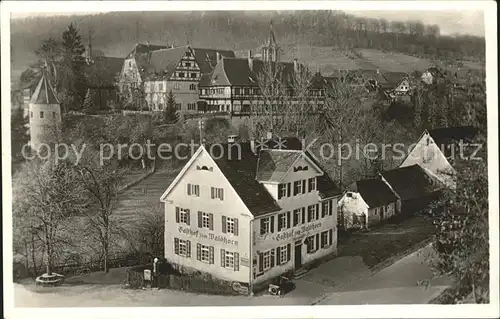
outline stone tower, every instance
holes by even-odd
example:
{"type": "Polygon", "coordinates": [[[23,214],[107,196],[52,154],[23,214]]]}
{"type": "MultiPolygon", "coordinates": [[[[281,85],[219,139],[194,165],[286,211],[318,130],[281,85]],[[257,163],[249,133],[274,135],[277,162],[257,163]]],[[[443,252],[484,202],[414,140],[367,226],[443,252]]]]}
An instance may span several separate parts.
{"type": "Polygon", "coordinates": [[[279,62],[281,50],[276,41],[275,35],[274,33],[272,20],[270,24],[270,29],[268,38],[262,48],[261,55],[262,53],[262,60],[265,62],[279,62]]]}
{"type": "Polygon", "coordinates": [[[29,103],[29,116],[30,138],[30,144],[33,150],[37,150],[41,143],[45,143],[50,144],[55,142],[61,128],[61,110],[60,103],[45,73],[44,72],[33,94],[29,103]]]}

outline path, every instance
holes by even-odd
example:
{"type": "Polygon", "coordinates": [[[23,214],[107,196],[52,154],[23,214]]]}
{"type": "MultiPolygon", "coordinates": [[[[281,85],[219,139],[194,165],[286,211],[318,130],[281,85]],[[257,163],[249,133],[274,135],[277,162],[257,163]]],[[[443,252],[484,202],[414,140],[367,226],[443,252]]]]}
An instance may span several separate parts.
{"type": "Polygon", "coordinates": [[[76,306],[80,307],[115,306],[217,306],[298,305],[359,304],[390,303],[394,304],[409,303],[427,303],[438,293],[451,283],[448,278],[432,279],[432,274],[425,260],[425,255],[430,249],[426,247],[418,252],[412,254],[401,259],[392,265],[372,275],[359,257],[342,257],[334,259],[312,270],[304,277],[296,281],[296,289],[283,297],[261,295],[252,297],[242,296],[227,297],[187,293],[178,291],[164,290],[123,290],[120,285],[85,285],[50,288],[41,293],[36,293],[29,291],[30,287],[18,284],[14,285],[16,305],[20,307],[67,307],[76,306]],[[417,286],[418,280],[429,280],[430,287],[417,286]]]}

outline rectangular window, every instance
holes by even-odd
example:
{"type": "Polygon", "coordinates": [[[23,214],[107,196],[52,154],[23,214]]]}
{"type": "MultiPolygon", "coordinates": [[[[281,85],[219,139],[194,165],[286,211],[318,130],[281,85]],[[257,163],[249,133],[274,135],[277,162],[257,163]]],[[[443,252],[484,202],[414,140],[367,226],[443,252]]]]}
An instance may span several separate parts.
{"type": "Polygon", "coordinates": [[[269,216],[271,217],[266,217],[261,219],[260,222],[260,234],[263,235],[269,233],[273,233],[274,231],[274,216],[269,216]]]}
{"type": "Polygon", "coordinates": [[[236,95],[240,95],[240,88],[235,88],[234,94],[236,95]]]}
{"type": "Polygon", "coordinates": [[[324,217],[328,215],[331,215],[330,210],[331,212],[330,207],[330,201],[326,201],[322,203],[322,217],[324,217]]]}
{"type": "Polygon", "coordinates": [[[244,88],[244,95],[250,95],[250,88],[244,88]]]}
{"type": "Polygon", "coordinates": [[[203,245],[201,245],[201,250],[200,257],[201,261],[208,263],[210,263],[210,250],[209,246],[203,245]]]}
{"type": "Polygon", "coordinates": [[[159,83],[158,85],[159,89],[159,91],[163,91],[163,83],[159,83]]]}
{"type": "Polygon", "coordinates": [[[211,224],[212,226],[212,218],[210,217],[214,216],[208,213],[202,212],[202,217],[201,215],[202,221],[201,225],[202,227],[203,228],[212,229],[211,224]]]}
{"type": "Polygon", "coordinates": [[[260,95],[260,89],[256,88],[255,90],[254,88],[253,94],[256,95],[260,95]]]}
{"type": "Polygon", "coordinates": [[[179,72],[178,75],[180,78],[184,78],[185,77],[185,73],[183,72],[179,72]]]}
{"type": "Polygon", "coordinates": [[[232,252],[226,251],[223,249],[221,249],[221,266],[224,268],[233,269],[234,271],[238,271],[239,269],[239,254],[236,252],[232,252]]]}
{"type": "Polygon", "coordinates": [[[191,78],[197,78],[197,74],[195,73],[191,73],[191,78]]]}
{"type": "Polygon", "coordinates": [[[294,195],[302,194],[303,190],[302,189],[302,181],[295,181],[294,184],[294,195]]]}
{"type": "Polygon", "coordinates": [[[275,254],[275,249],[271,249],[263,253],[263,271],[268,270],[274,266],[275,254]]]}
{"type": "Polygon", "coordinates": [[[287,215],[286,213],[282,213],[278,215],[278,232],[285,228],[287,228],[287,215]]]}
{"type": "Polygon", "coordinates": [[[279,184],[278,189],[278,199],[280,199],[288,196],[287,188],[287,184],[279,184]]]}
{"type": "Polygon", "coordinates": [[[284,264],[288,262],[289,258],[288,247],[290,245],[283,245],[285,246],[278,247],[279,265],[284,264]]]}
{"type": "Polygon", "coordinates": [[[177,206],[176,211],[177,209],[176,215],[177,223],[183,223],[189,225],[190,223],[190,211],[189,209],[179,208],[177,206]]]}
{"type": "Polygon", "coordinates": [[[180,104],[182,103],[176,103],[176,110],[181,110],[182,105],[180,104]]]}
{"type": "Polygon", "coordinates": [[[223,200],[224,198],[224,192],[223,188],[219,188],[211,187],[211,199],[218,199],[223,200]]]}
{"type": "Polygon", "coordinates": [[[235,229],[235,223],[233,218],[227,217],[226,220],[226,229],[227,233],[233,233],[234,235],[235,229]]]}
{"type": "Polygon", "coordinates": [[[52,113],[54,120],[56,117],[56,112],[54,112],[52,113]]]}
{"type": "Polygon", "coordinates": [[[310,178],[308,182],[308,191],[310,192],[316,190],[316,178],[310,178]]]}
{"type": "Polygon", "coordinates": [[[234,268],[234,253],[232,252],[227,252],[226,250],[225,255],[225,267],[228,268],[234,268]]]}
{"type": "Polygon", "coordinates": [[[174,238],[174,253],[177,255],[185,257],[190,257],[191,255],[191,243],[189,240],[185,240],[177,238],[174,238]]]}
{"type": "Polygon", "coordinates": [[[312,205],[308,206],[308,222],[314,221],[318,219],[317,208],[317,206],[315,205],[312,205]]]}
{"type": "Polygon", "coordinates": [[[175,83],[174,86],[174,90],[180,90],[180,84],[179,83],[175,83]]]}
{"type": "Polygon", "coordinates": [[[300,224],[301,216],[301,209],[299,208],[300,209],[295,209],[293,212],[293,225],[294,227],[300,224]]]}
{"type": "Polygon", "coordinates": [[[193,196],[198,197],[200,196],[200,189],[199,185],[191,184],[188,183],[187,186],[187,193],[189,196],[193,196]]]}
{"type": "Polygon", "coordinates": [[[325,231],[321,233],[321,248],[324,248],[330,245],[329,234],[329,232],[327,231],[325,231]]]}
{"type": "Polygon", "coordinates": [[[40,113],[40,117],[41,119],[44,118],[44,113],[42,110],[40,113]]]}
{"type": "Polygon", "coordinates": [[[315,252],[317,248],[316,237],[317,236],[313,235],[306,238],[307,252],[307,253],[311,253],[315,252]]]}

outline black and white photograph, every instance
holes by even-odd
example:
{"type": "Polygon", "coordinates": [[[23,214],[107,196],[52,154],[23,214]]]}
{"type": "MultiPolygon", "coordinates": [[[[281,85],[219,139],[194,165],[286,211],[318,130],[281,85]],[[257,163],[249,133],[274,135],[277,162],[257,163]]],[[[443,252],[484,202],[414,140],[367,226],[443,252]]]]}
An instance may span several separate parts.
{"type": "Polygon", "coordinates": [[[102,318],[155,316],[192,318],[477,317],[498,317],[498,106],[496,2],[490,1],[162,1],[31,1],[2,1],[2,169],[4,306],[5,318],[44,317],[102,318]]]}

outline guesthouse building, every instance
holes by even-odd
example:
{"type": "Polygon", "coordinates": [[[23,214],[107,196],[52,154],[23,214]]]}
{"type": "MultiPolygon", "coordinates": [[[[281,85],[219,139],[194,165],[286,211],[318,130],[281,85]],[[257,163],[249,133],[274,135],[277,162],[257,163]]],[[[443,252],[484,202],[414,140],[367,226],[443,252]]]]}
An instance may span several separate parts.
{"type": "Polygon", "coordinates": [[[165,205],[165,258],[180,270],[186,272],[195,270],[207,273],[219,279],[238,283],[251,291],[259,290],[283,273],[296,272],[316,260],[335,255],[337,248],[337,202],[340,192],[336,185],[324,171],[310,152],[297,149],[284,150],[259,148],[254,141],[200,147],[163,194],[161,200],[165,205]]]}

